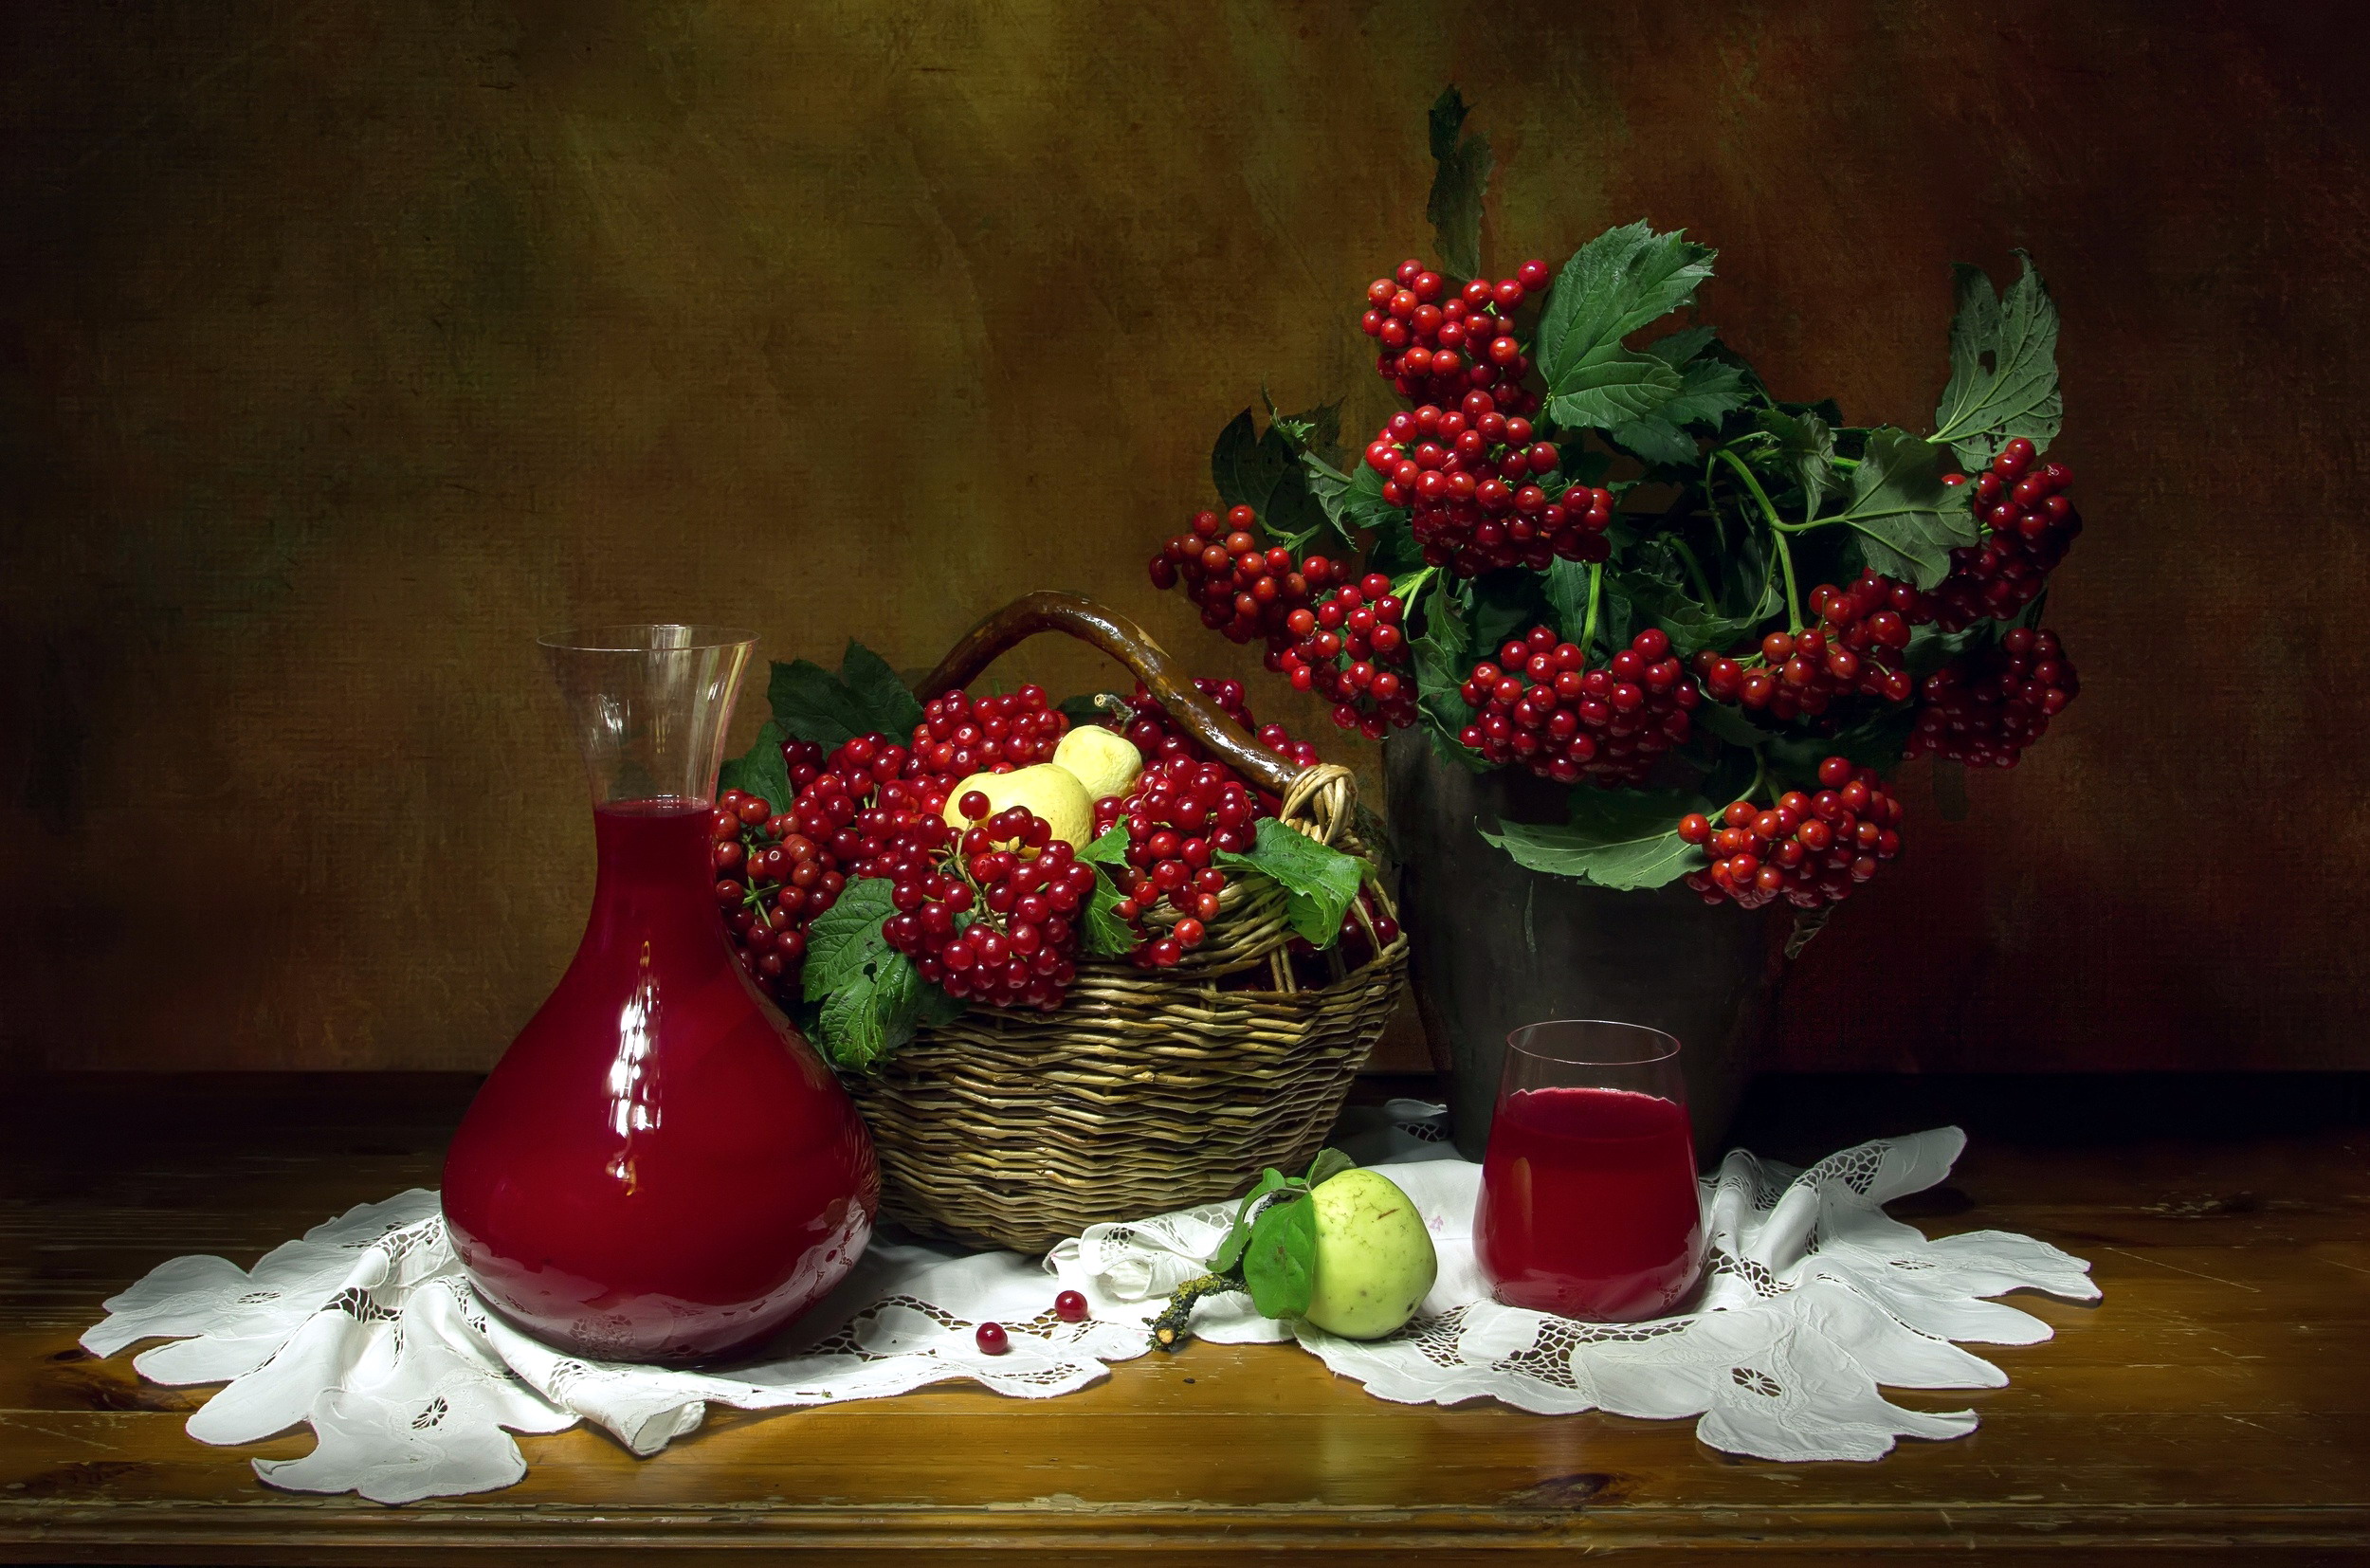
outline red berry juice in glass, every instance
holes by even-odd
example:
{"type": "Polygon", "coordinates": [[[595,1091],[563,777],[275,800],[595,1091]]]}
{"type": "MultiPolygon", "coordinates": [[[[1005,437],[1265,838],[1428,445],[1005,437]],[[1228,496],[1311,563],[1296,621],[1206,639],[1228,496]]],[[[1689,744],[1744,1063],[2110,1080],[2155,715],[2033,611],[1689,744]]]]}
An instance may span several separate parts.
{"type": "Polygon", "coordinates": [[[1512,1036],[1487,1144],[1473,1231],[1477,1259],[1500,1303],[1599,1322],[1631,1322],[1666,1315],[1684,1303],[1700,1277],[1705,1246],[1689,1121],[1678,1071],[1676,1041],[1635,1026],[1561,1021],[1529,1027],[1512,1036]]]}

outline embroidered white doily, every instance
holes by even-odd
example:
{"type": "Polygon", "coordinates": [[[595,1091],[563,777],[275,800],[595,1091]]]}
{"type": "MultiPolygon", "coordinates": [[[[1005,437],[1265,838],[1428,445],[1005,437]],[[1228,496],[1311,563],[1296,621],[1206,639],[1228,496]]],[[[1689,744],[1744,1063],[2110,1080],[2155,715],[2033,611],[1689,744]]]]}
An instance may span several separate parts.
{"type": "MultiPolygon", "coordinates": [[[[352,1211],[271,1251],[249,1271],[208,1255],[173,1259],[105,1304],[110,1316],[82,1339],[101,1357],[155,1335],[173,1339],[137,1357],[139,1374],[165,1385],[228,1382],[187,1424],[202,1442],[244,1445],[309,1424],[319,1444],[301,1459],[253,1462],[272,1486],[395,1502],[501,1488],[526,1471],[512,1432],[554,1432],[590,1419],[645,1456],[698,1428],[710,1402],[758,1410],[882,1396],[960,1377],[1011,1396],[1048,1397],[1082,1388],[1149,1348],[1144,1325],[1225,1231],[1232,1206],[1208,1205],[1132,1224],[1095,1226],[1040,1260],[877,1240],[847,1282],[764,1361],[715,1375],[580,1360],[545,1347],[485,1313],[447,1244],[434,1193],[417,1190],[352,1211]],[[1075,1325],[1053,1317],[1051,1297],[1064,1286],[1085,1292],[1095,1318],[1075,1325]],[[994,1358],[975,1348],[973,1326],[991,1319],[1007,1326],[1011,1351],[994,1358]]],[[[2083,1302],[2097,1298],[2084,1262],[2032,1238],[1990,1231],[1933,1240],[1880,1212],[1882,1203],[1939,1182],[1964,1146],[1955,1127],[1854,1147],[1800,1173],[1736,1151],[1704,1186],[1714,1248],[1710,1281],[1696,1312],[1647,1324],[1603,1327],[1496,1305],[1475,1273],[1468,1227],[1480,1170],[1420,1136],[1382,1134],[1392,1176],[1424,1212],[1441,1255],[1439,1280],[1415,1321],[1394,1339],[1365,1344],[1257,1317],[1239,1294],[1205,1302],[1195,1331],[1222,1342],[1298,1340],[1333,1369],[1394,1402],[1448,1404],[1487,1395],[1528,1411],[1700,1418],[1698,1435],[1725,1450],[1775,1459],[1876,1459],[1900,1436],[1951,1438],[1975,1429],[1973,1412],[1923,1414],[1887,1402],[1878,1387],[1998,1387],[2005,1376],[1952,1340],[2024,1344],[2051,1337],[2046,1322],[1986,1298],[2027,1287],[2083,1302]]]]}

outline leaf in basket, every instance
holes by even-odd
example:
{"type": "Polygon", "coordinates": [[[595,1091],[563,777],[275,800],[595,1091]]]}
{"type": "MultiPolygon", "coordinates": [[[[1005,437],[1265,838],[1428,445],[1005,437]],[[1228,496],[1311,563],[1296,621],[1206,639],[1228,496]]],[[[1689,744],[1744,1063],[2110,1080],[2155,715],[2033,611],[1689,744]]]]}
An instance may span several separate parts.
{"type": "Polygon", "coordinates": [[[1321,1150],[1311,1164],[1304,1179],[1312,1189],[1334,1176],[1358,1167],[1356,1161],[1338,1148],[1328,1146],[1321,1150]]]}
{"type": "Polygon", "coordinates": [[[718,790],[738,789],[766,800],[777,813],[788,810],[794,793],[780,749],[787,737],[781,726],[769,719],[760,728],[748,753],[726,761],[720,772],[718,790]]]}
{"type": "Polygon", "coordinates": [[[1133,950],[1141,939],[1138,930],[1117,913],[1116,907],[1124,896],[1107,870],[1098,864],[1096,867],[1096,884],[1086,907],[1081,930],[1083,950],[1091,957],[1121,957],[1133,950]]]}
{"type": "Polygon", "coordinates": [[[1317,1234],[1314,1206],[1294,1193],[1263,1208],[1252,1224],[1242,1262],[1245,1281],[1259,1314],[1272,1319],[1304,1315],[1312,1300],[1317,1234]]]}
{"type": "Polygon", "coordinates": [[[809,660],[774,664],[768,692],[774,718],[790,736],[832,749],[860,735],[878,732],[897,740],[905,737],[925,718],[921,703],[881,657],[851,638],[836,676],[809,660]]]}
{"type": "Polygon", "coordinates": [[[1286,892],[1286,917],[1296,934],[1318,948],[1330,948],[1338,939],[1343,918],[1359,886],[1362,869],[1358,859],[1298,832],[1274,817],[1260,818],[1252,849],[1247,853],[1221,850],[1213,857],[1219,864],[1256,870],[1267,876],[1286,892]]]}
{"type": "Polygon", "coordinates": [[[1077,859],[1101,866],[1118,866],[1125,863],[1125,853],[1129,841],[1124,826],[1116,824],[1078,852],[1077,859]]]}
{"type": "Polygon", "coordinates": [[[1290,1180],[1272,1167],[1264,1171],[1260,1179],[1241,1201],[1232,1224],[1214,1253],[1207,1260],[1210,1272],[1222,1274],[1232,1270],[1242,1259],[1250,1236],[1252,1211],[1262,1198],[1289,1185],[1290,1180]]]}
{"type": "Polygon", "coordinates": [[[848,884],[833,906],[811,924],[803,990],[807,1000],[822,1004],[813,1027],[813,1044],[834,1067],[867,1069],[904,1045],[921,1025],[947,1023],[962,1012],[962,1004],[922,978],[911,960],[889,946],[881,925],[893,910],[889,880],[866,877],[848,884]]]}

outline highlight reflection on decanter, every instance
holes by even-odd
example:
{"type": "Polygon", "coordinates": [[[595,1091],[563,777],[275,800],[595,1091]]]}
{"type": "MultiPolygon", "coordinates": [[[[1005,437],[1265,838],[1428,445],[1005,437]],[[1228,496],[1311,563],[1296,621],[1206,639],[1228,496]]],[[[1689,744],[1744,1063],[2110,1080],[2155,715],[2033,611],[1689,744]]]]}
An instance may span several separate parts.
{"type": "Polygon", "coordinates": [[[708,820],[735,691],[754,643],[744,632],[665,625],[595,629],[545,639],[542,647],[575,723],[592,786],[598,872],[590,921],[572,965],[481,1089],[448,1152],[442,1198],[452,1240],[481,1295],[505,1318],[542,1340],[603,1359],[684,1362],[722,1357],[763,1340],[830,1291],[862,1255],[877,1211],[879,1184],[869,1140],[851,1103],[810,1045],[760,1000],[732,953],[713,902],[708,820]]]}

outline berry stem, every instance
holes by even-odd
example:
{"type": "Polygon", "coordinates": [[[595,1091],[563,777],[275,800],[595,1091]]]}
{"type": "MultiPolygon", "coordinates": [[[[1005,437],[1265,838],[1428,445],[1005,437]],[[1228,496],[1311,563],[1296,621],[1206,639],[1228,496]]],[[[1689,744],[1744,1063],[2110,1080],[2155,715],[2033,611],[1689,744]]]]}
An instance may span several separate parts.
{"type": "Polygon", "coordinates": [[[1601,593],[1602,563],[1591,563],[1589,570],[1589,596],[1579,646],[1582,650],[1594,649],[1593,637],[1597,619],[1601,593]]]}
{"type": "Polygon", "coordinates": [[[1773,538],[1784,575],[1790,633],[1799,633],[1803,628],[1798,591],[1790,549],[1783,533],[1773,533],[1773,538]]]}

